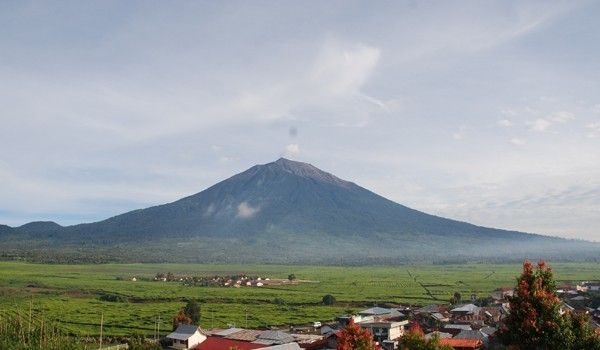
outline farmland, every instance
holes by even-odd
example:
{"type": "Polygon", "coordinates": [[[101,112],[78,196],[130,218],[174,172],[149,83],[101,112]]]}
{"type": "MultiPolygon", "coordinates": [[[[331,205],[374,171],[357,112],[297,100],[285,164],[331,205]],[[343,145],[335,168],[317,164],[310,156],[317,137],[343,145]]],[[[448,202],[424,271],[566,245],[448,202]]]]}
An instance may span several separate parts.
{"type": "MultiPolygon", "coordinates": [[[[446,302],[456,290],[466,297],[473,293],[482,298],[498,287],[512,285],[521,268],[518,264],[503,265],[481,264],[447,265],[337,267],[332,266],[245,265],[173,264],[44,265],[16,262],[0,262],[0,314],[19,312],[26,314],[31,306],[35,315],[60,322],[61,328],[79,336],[98,335],[101,314],[104,318],[104,333],[110,335],[153,334],[157,318],[161,319],[161,334],[170,330],[172,317],[188,298],[196,298],[201,304],[201,326],[205,328],[222,327],[232,324],[245,327],[260,327],[304,324],[316,320],[329,320],[340,314],[378,304],[397,303],[420,305],[446,302]],[[177,282],[157,282],[152,280],[156,273],[168,273],[207,276],[243,273],[272,278],[286,279],[291,272],[298,278],[299,283],[254,287],[190,287],[177,282]],[[326,294],[333,294],[338,302],[331,306],[322,305],[321,298],[326,294]],[[108,294],[118,296],[118,301],[103,301],[100,296],[108,294]]],[[[600,263],[554,263],[553,267],[557,281],[600,280],[600,263]]]]}

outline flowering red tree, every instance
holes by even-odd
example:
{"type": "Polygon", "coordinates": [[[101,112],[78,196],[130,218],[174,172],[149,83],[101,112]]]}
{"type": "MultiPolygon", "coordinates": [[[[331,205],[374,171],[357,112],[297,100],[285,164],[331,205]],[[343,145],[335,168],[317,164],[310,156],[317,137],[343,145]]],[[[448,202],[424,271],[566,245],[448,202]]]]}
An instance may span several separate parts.
{"type": "Polygon", "coordinates": [[[366,329],[362,329],[359,325],[355,324],[351,319],[347,326],[342,330],[338,340],[337,350],[373,350],[378,349],[374,343],[372,334],[366,329]]]}
{"type": "Polygon", "coordinates": [[[513,297],[509,297],[510,312],[506,319],[500,333],[500,337],[505,344],[517,349],[570,349],[573,342],[573,335],[570,325],[570,319],[568,314],[560,314],[561,301],[555,293],[555,285],[552,270],[541,260],[535,269],[529,261],[525,261],[523,265],[523,272],[517,280],[517,286],[513,297]]]}
{"type": "Polygon", "coordinates": [[[183,309],[177,313],[173,319],[173,330],[174,330],[181,324],[192,324],[192,319],[186,315],[183,309]]]}
{"type": "Polygon", "coordinates": [[[439,344],[439,338],[436,334],[431,338],[429,340],[425,339],[423,330],[418,322],[414,322],[411,326],[408,332],[401,338],[402,349],[407,350],[453,350],[452,346],[442,345],[439,344]]]}

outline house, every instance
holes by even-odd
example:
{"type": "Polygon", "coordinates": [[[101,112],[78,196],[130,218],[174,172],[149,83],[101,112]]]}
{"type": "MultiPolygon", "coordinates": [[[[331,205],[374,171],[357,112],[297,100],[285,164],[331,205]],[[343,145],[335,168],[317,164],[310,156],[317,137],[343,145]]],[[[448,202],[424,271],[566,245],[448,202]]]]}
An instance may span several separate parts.
{"type": "Polygon", "coordinates": [[[426,340],[432,339],[435,335],[439,339],[448,338],[452,338],[452,334],[438,331],[434,331],[430,333],[429,333],[424,336],[426,340]]]}
{"type": "Polygon", "coordinates": [[[334,332],[338,331],[338,325],[336,324],[327,324],[321,327],[320,328],[320,333],[323,335],[327,335],[334,332]]]}
{"type": "Polygon", "coordinates": [[[268,330],[270,331],[265,331],[260,334],[254,342],[255,343],[267,345],[279,345],[294,342],[294,337],[287,333],[281,331],[275,330],[268,330]]]}
{"type": "Polygon", "coordinates": [[[176,349],[192,349],[207,339],[206,335],[203,334],[198,327],[194,325],[190,325],[180,324],[175,331],[169,334],[166,338],[172,342],[171,348],[176,349]]]}
{"type": "Polygon", "coordinates": [[[329,349],[337,349],[338,343],[339,343],[339,339],[342,333],[342,331],[336,331],[338,332],[333,332],[326,335],[325,336],[326,344],[326,348],[329,349]]]}
{"type": "Polygon", "coordinates": [[[298,346],[300,345],[296,343],[288,343],[286,344],[276,345],[263,348],[259,348],[262,350],[302,350],[302,347],[298,346]]]}
{"type": "Polygon", "coordinates": [[[442,330],[448,333],[450,333],[454,335],[459,334],[461,331],[466,330],[472,330],[471,326],[470,325],[458,324],[447,324],[443,326],[442,330]]]}
{"type": "Polygon", "coordinates": [[[460,339],[476,339],[480,340],[485,343],[488,337],[488,335],[480,331],[470,330],[466,330],[466,329],[461,331],[453,338],[460,339]]]}
{"type": "Polygon", "coordinates": [[[483,349],[483,344],[480,340],[472,339],[463,339],[449,338],[440,339],[440,345],[447,345],[451,346],[454,350],[476,350],[483,349]]]}
{"type": "Polygon", "coordinates": [[[592,283],[587,283],[586,285],[588,289],[588,292],[600,292],[600,284],[599,282],[596,282],[592,283]]]}
{"type": "Polygon", "coordinates": [[[449,322],[450,315],[446,306],[433,305],[429,305],[416,310],[415,309],[414,319],[428,329],[436,329],[441,327],[445,323],[449,322]]]}
{"type": "Polygon", "coordinates": [[[343,327],[347,326],[351,319],[354,323],[365,322],[374,321],[374,317],[372,316],[352,315],[344,315],[342,316],[338,316],[336,319],[339,325],[343,327]]]}
{"type": "Polygon", "coordinates": [[[257,344],[249,342],[243,341],[233,340],[217,336],[209,336],[202,342],[195,347],[195,350],[229,350],[233,348],[240,350],[246,350],[261,349],[266,346],[262,344],[257,344]]]}
{"type": "Polygon", "coordinates": [[[375,341],[381,343],[386,340],[395,341],[405,334],[405,327],[408,323],[408,321],[404,321],[394,322],[385,321],[377,322],[363,322],[358,324],[361,328],[366,329],[372,334],[375,341]]]}
{"type": "Polygon", "coordinates": [[[431,304],[433,305],[428,305],[423,307],[416,310],[415,311],[416,314],[422,314],[427,313],[425,314],[440,313],[444,311],[445,311],[443,307],[439,305],[431,304]]]}
{"type": "Polygon", "coordinates": [[[575,308],[568,304],[563,301],[561,304],[559,311],[559,312],[561,315],[567,313],[567,312],[571,312],[575,311],[575,308]]]}
{"type": "Polygon", "coordinates": [[[489,337],[489,336],[493,336],[497,331],[497,328],[491,327],[489,326],[488,326],[481,328],[479,331],[485,334],[489,337]]]}
{"type": "Polygon", "coordinates": [[[358,312],[358,314],[364,317],[369,316],[379,316],[386,315],[391,313],[393,309],[378,307],[374,307],[358,312]]]}
{"type": "Polygon", "coordinates": [[[226,335],[225,338],[232,340],[251,342],[255,341],[255,340],[264,332],[260,330],[256,330],[244,329],[244,330],[226,335]]]}
{"type": "Polygon", "coordinates": [[[494,290],[491,294],[492,299],[496,301],[502,301],[506,300],[507,297],[512,297],[514,294],[514,289],[511,287],[501,287],[503,288],[498,288],[494,290]]]}
{"type": "Polygon", "coordinates": [[[297,343],[301,348],[309,350],[322,349],[326,345],[326,341],[324,337],[320,335],[310,334],[291,334],[294,338],[294,343],[288,343],[291,344],[297,343]]]}
{"type": "Polygon", "coordinates": [[[502,319],[505,315],[501,306],[493,306],[491,307],[480,307],[472,313],[455,313],[453,319],[454,323],[469,324],[483,327],[486,325],[498,325],[502,319]]]}
{"type": "Polygon", "coordinates": [[[241,328],[232,327],[227,329],[226,329],[218,331],[219,332],[214,332],[210,335],[216,336],[225,337],[229,335],[234,334],[245,330],[241,328]]]}
{"type": "Polygon", "coordinates": [[[477,313],[479,311],[479,307],[473,304],[466,304],[459,307],[450,310],[450,312],[453,316],[470,315],[477,313]]]}

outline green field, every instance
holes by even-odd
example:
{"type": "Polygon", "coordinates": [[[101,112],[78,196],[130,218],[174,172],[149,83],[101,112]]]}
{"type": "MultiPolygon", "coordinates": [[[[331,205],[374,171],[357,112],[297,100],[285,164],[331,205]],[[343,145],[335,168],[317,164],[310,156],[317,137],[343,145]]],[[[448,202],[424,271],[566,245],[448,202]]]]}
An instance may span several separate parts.
{"type": "MultiPolygon", "coordinates": [[[[456,290],[466,297],[474,293],[479,297],[488,296],[493,289],[503,286],[512,286],[520,270],[520,265],[502,265],[480,264],[427,266],[367,267],[290,266],[274,265],[210,265],[146,264],[56,265],[34,264],[15,262],[0,262],[0,313],[17,312],[27,315],[31,304],[35,315],[59,321],[62,328],[77,335],[98,335],[101,315],[104,314],[104,333],[110,335],[153,334],[156,319],[159,315],[163,321],[161,327],[165,332],[170,329],[172,316],[184,305],[187,298],[196,298],[201,302],[202,328],[225,327],[229,324],[245,327],[279,326],[329,320],[349,310],[357,310],[377,304],[398,303],[418,305],[446,302],[456,290]],[[149,281],[158,271],[203,276],[243,273],[273,278],[286,278],[291,273],[304,282],[293,285],[233,288],[227,287],[188,287],[176,282],[157,282],[149,281]],[[127,302],[108,302],[98,299],[103,292],[122,296],[127,302]],[[320,302],[324,294],[333,294],[338,302],[333,306],[324,306],[320,302]],[[139,280],[131,281],[134,276],[139,280]]],[[[553,265],[557,281],[600,280],[600,263],[559,263],[553,265]]]]}

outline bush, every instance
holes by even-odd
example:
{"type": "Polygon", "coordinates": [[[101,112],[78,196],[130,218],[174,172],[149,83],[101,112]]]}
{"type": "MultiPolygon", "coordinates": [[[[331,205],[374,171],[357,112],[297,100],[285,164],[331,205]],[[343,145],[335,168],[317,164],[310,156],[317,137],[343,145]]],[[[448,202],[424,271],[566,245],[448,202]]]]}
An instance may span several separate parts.
{"type": "Polygon", "coordinates": [[[112,294],[104,293],[106,294],[102,294],[99,296],[99,300],[103,301],[112,302],[126,302],[128,301],[126,297],[120,295],[112,294]]]}
{"type": "Polygon", "coordinates": [[[323,295],[322,302],[325,305],[334,305],[336,301],[336,298],[333,296],[329,294],[328,294],[324,296],[323,295]]]}

